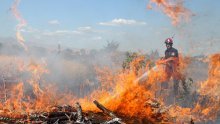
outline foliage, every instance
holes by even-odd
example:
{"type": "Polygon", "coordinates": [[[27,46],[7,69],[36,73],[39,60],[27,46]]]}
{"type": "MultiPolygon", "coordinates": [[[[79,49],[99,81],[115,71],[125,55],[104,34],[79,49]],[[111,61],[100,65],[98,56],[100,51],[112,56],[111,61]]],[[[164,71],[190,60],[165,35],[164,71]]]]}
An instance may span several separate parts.
{"type": "Polygon", "coordinates": [[[123,69],[129,69],[133,68],[130,66],[132,66],[132,62],[136,61],[137,64],[135,64],[135,67],[134,67],[137,72],[140,69],[146,68],[150,68],[155,65],[154,62],[150,59],[149,55],[145,54],[143,54],[136,52],[126,52],[126,56],[125,60],[124,60],[122,65],[123,69]]]}
{"type": "Polygon", "coordinates": [[[108,52],[113,52],[117,50],[118,50],[119,44],[118,42],[114,41],[107,41],[107,45],[103,47],[105,48],[104,49],[108,52]]]}

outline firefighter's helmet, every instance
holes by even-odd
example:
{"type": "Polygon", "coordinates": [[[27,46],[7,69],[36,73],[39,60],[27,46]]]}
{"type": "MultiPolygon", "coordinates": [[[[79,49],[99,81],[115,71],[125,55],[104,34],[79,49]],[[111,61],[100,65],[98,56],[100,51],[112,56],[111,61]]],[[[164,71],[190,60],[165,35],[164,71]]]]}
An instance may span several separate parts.
{"type": "Polygon", "coordinates": [[[173,44],[173,39],[172,38],[168,38],[165,40],[165,44],[173,44]]]}

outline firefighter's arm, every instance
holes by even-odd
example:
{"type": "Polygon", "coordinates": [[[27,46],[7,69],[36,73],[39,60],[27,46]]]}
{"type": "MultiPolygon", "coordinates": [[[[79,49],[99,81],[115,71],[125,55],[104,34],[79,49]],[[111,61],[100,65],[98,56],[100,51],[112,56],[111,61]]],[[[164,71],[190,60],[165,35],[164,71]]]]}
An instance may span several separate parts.
{"type": "Polygon", "coordinates": [[[164,60],[165,64],[166,63],[171,61],[178,62],[179,58],[178,60],[178,57],[171,57],[169,58],[164,60]]]}
{"type": "Polygon", "coordinates": [[[163,58],[155,63],[159,64],[166,64],[171,61],[179,63],[178,62],[178,57],[171,57],[167,59],[166,59],[163,58]]]}

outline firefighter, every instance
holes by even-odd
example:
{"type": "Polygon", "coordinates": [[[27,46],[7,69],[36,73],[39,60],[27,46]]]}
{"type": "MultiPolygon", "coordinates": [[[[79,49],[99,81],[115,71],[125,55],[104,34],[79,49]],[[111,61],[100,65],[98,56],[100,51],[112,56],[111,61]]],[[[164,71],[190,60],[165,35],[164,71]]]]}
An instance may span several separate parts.
{"type": "Polygon", "coordinates": [[[179,59],[178,50],[174,48],[173,47],[173,40],[172,38],[168,38],[165,40],[165,44],[167,49],[165,51],[165,57],[163,59],[163,64],[165,64],[165,71],[166,75],[165,80],[166,81],[162,82],[161,87],[163,89],[168,89],[169,84],[168,83],[170,80],[172,76],[173,79],[174,87],[173,91],[174,89],[174,95],[176,98],[179,94],[178,89],[179,91],[179,82],[182,81],[183,85],[183,87],[186,93],[186,87],[184,82],[185,82],[184,76],[180,73],[179,69],[178,65],[179,67],[179,59]]]}

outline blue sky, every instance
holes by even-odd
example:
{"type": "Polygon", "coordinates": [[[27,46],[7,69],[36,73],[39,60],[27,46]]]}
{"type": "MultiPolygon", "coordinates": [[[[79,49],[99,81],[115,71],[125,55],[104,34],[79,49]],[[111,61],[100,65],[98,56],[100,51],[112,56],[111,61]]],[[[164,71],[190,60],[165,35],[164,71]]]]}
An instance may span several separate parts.
{"type": "MultiPolygon", "coordinates": [[[[18,8],[23,17],[28,23],[26,27],[22,31],[27,44],[32,43],[51,46],[56,45],[59,43],[65,47],[78,48],[86,48],[90,49],[97,48],[97,49],[101,48],[105,45],[107,40],[111,41],[111,39],[120,43],[120,49],[125,50],[139,50],[148,51],[157,49],[162,53],[165,49],[163,43],[164,39],[175,34],[175,46],[184,53],[189,54],[196,52],[198,54],[204,53],[204,51],[215,52],[219,52],[220,32],[220,28],[218,28],[220,21],[219,9],[220,1],[218,0],[198,0],[186,0],[185,5],[195,14],[188,23],[182,23],[177,26],[173,26],[170,19],[157,8],[153,10],[148,10],[146,7],[149,1],[147,0],[21,0],[20,4],[18,8]]],[[[2,0],[0,6],[0,38],[10,37],[15,38],[15,28],[17,23],[18,23],[11,13],[10,8],[13,3],[13,0],[2,0]]]]}

